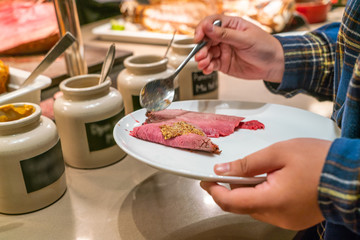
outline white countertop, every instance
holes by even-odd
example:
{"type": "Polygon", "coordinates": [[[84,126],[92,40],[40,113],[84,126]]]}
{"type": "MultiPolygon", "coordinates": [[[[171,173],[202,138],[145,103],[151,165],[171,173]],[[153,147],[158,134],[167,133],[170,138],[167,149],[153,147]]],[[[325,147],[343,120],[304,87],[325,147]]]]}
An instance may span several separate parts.
{"type": "Polygon", "coordinates": [[[50,206],[35,212],[21,215],[0,215],[0,240],[6,240],[25,239],[29,240],[50,239],[54,240],[75,239],[79,240],[102,239],[112,240],[125,239],[234,239],[231,237],[243,237],[247,239],[290,239],[296,233],[277,228],[267,224],[259,222],[245,215],[238,215],[222,212],[212,200],[207,193],[200,188],[199,181],[180,177],[157,171],[128,156],[119,162],[110,166],[98,169],[88,170],[83,170],[67,167],[66,172],[68,188],[63,197],[50,206]]]}

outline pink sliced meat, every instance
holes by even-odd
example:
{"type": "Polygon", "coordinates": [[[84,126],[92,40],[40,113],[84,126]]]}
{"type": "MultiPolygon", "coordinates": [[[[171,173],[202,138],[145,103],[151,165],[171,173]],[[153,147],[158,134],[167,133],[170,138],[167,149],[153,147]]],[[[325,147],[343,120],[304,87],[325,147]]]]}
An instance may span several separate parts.
{"type": "Polygon", "coordinates": [[[160,126],[166,124],[172,125],[173,121],[172,120],[163,122],[144,124],[138,127],[135,127],[130,133],[130,135],[140,139],[161,144],[168,146],[179,148],[204,151],[215,153],[220,153],[219,148],[216,144],[212,143],[212,141],[207,136],[203,136],[196,134],[192,133],[178,136],[170,139],[165,139],[161,131],[160,126]]]}
{"type": "Polygon", "coordinates": [[[252,121],[242,122],[240,123],[239,128],[244,129],[254,130],[263,129],[265,128],[265,125],[262,123],[256,120],[250,120],[252,121]]]}
{"type": "Polygon", "coordinates": [[[51,48],[59,38],[59,29],[53,2],[44,2],[43,0],[37,1],[26,1],[0,0],[0,27],[1,31],[0,38],[0,54],[9,54],[22,53],[20,54],[32,53],[37,50],[46,50],[51,48]]]}
{"type": "Polygon", "coordinates": [[[231,134],[237,129],[244,118],[243,117],[224,115],[220,114],[208,113],[189,111],[178,109],[165,109],[165,110],[154,112],[149,112],[145,115],[149,118],[147,118],[146,123],[154,123],[169,120],[183,121],[191,124],[203,130],[204,133],[209,137],[214,137],[227,136],[231,134]]]}
{"type": "Polygon", "coordinates": [[[130,135],[147,141],[154,142],[173,147],[204,151],[216,153],[220,153],[219,147],[211,141],[209,137],[217,137],[230,135],[238,128],[254,130],[260,129],[264,129],[264,124],[256,120],[253,120],[245,122],[243,117],[233,116],[218,114],[189,111],[178,109],[166,109],[158,112],[150,112],[146,113],[147,119],[141,126],[134,128],[130,135]],[[161,130],[161,126],[165,125],[172,126],[182,122],[188,124],[201,131],[204,135],[200,135],[186,132],[182,135],[178,135],[177,130],[175,136],[166,140],[161,130]]]}

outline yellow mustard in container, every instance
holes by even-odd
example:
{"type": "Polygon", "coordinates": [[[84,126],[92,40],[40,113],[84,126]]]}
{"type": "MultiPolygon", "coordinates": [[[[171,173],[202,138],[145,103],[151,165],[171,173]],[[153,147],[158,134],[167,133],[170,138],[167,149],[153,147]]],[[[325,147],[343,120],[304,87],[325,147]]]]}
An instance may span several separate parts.
{"type": "Polygon", "coordinates": [[[109,77],[99,85],[99,74],[87,74],[69,78],[61,82],[60,89],[63,95],[56,98],[54,105],[54,114],[60,137],[62,144],[62,149],[64,157],[64,161],[69,165],[76,168],[83,168],[88,169],[102,167],[106,166],[121,160],[126,154],[116,143],[113,137],[113,129],[115,125],[124,115],[124,106],[121,94],[115,88],[111,87],[111,80],[109,77]]]}
{"type": "Polygon", "coordinates": [[[55,123],[47,117],[41,115],[41,109],[39,105],[31,103],[14,103],[0,106],[0,212],[7,214],[19,214],[26,213],[38,210],[50,205],[60,198],[64,193],[66,189],[65,168],[60,141],[55,123]]]}
{"type": "Polygon", "coordinates": [[[21,119],[30,115],[35,111],[35,108],[31,105],[25,105],[27,104],[15,106],[12,104],[8,104],[0,107],[0,122],[7,122],[21,119]]]}

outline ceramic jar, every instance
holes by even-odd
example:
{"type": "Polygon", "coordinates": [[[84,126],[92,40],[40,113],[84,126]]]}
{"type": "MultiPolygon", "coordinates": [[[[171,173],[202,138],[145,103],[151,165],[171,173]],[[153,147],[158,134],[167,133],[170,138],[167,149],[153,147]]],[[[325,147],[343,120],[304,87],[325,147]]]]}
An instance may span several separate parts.
{"type": "MultiPolygon", "coordinates": [[[[125,59],[124,62],[125,69],[120,72],[117,79],[117,85],[118,89],[122,95],[124,100],[125,110],[125,114],[129,113],[142,108],[140,104],[139,99],[140,92],[142,88],[146,83],[155,79],[168,77],[174,72],[173,68],[168,66],[168,59],[161,56],[153,55],[141,55],[137,56],[132,56],[125,59]]],[[[175,82],[175,92],[174,101],[178,100],[178,83],[176,77],[175,82]]]]}
{"type": "Polygon", "coordinates": [[[98,84],[100,75],[96,74],[89,74],[87,75],[81,75],[67,79],[61,82],[59,86],[63,95],[56,98],[54,105],[54,115],[62,145],[62,149],[65,162],[69,165],[76,168],[96,168],[106,166],[120,160],[125,156],[125,152],[116,144],[113,135],[113,129],[115,125],[124,115],[124,108],[122,96],[115,88],[111,87],[111,81],[109,77],[102,83],[98,84]]]}
{"type": "Polygon", "coordinates": [[[10,106],[12,109],[26,107],[32,109],[27,116],[6,120],[0,121],[0,212],[8,214],[20,214],[34,211],[45,207],[53,203],[63,195],[66,189],[65,170],[65,166],[62,154],[60,142],[56,126],[53,121],[48,118],[41,115],[41,109],[39,105],[31,103],[16,103],[9,105],[4,105],[0,107],[0,116],[6,116],[5,109],[10,106]]]}
{"type": "MultiPolygon", "coordinates": [[[[182,100],[205,99],[218,99],[218,73],[215,71],[208,75],[203,74],[198,68],[197,63],[193,57],[183,68],[178,75],[179,89],[179,99],[182,100]]],[[[172,45],[170,51],[168,55],[169,65],[176,69],[185,59],[191,51],[195,46],[192,38],[184,38],[186,39],[175,40],[172,45]]]]}

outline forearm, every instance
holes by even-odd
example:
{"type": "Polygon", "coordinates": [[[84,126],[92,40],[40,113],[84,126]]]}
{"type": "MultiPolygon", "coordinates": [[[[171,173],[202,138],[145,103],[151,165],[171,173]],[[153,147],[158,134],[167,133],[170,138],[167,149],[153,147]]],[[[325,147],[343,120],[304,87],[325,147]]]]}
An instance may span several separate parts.
{"type": "Polygon", "coordinates": [[[281,84],[275,84],[264,81],[266,85],[273,93],[285,95],[287,97],[291,97],[301,92],[315,96],[320,100],[332,100],[333,92],[334,66],[336,42],[336,37],[340,24],[334,23],[325,26],[308,34],[288,37],[275,36],[282,45],[284,50],[285,70],[281,84]]]}

